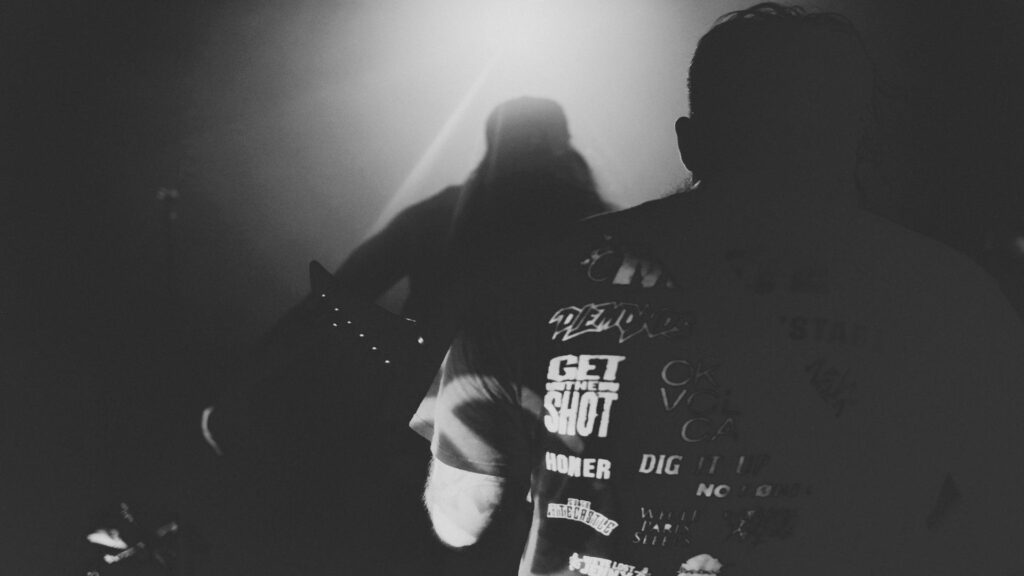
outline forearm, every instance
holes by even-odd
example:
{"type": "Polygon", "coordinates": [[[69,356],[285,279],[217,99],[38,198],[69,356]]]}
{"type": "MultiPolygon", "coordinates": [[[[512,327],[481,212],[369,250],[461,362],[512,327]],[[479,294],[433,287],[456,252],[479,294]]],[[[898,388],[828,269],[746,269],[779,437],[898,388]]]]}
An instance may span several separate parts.
{"type": "Polygon", "coordinates": [[[340,266],[335,273],[336,279],[343,285],[368,299],[375,299],[392,286],[409,272],[410,262],[413,252],[413,246],[409,235],[404,228],[392,222],[387,228],[366,240],[356,248],[340,266]]]}
{"type": "Polygon", "coordinates": [[[470,472],[448,466],[435,459],[431,463],[431,467],[424,496],[424,501],[435,531],[442,542],[453,547],[462,547],[474,544],[490,523],[502,499],[506,482],[504,478],[470,472]]]}

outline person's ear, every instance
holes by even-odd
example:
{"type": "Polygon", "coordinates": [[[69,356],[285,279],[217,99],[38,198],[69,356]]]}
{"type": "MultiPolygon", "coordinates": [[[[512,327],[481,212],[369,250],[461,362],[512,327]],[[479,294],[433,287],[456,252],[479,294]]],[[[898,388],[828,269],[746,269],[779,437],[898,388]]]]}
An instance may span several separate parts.
{"type": "Polygon", "coordinates": [[[691,118],[684,116],[678,118],[675,124],[675,130],[677,138],[677,144],[682,162],[693,175],[693,180],[699,180],[698,174],[703,167],[699,152],[699,136],[691,118]]]}

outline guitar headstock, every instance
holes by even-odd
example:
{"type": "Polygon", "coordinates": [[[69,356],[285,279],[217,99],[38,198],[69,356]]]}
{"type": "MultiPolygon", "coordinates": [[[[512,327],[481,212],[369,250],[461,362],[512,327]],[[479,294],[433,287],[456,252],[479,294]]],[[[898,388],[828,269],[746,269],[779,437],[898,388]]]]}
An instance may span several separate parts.
{"type": "Polygon", "coordinates": [[[419,324],[382,308],[341,283],[315,260],[309,266],[311,293],[272,328],[240,375],[232,397],[214,413],[211,434],[225,454],[246,450],[257,458],[269,461],[297,461],[352,448],[345,439],[366,434],[385,435],[405,427],[429,387],[437,367],[420,332],[419,324]]]}
{"type": "Polygon", "coordinates": [[[425,342],[417,324],[414,320],[398,316],[365,299],[343,285],[326,269],[316,261],[312,261],[309,266],[311,290],[315,307],[326,327],[330,327],[341,341],[352,343],[356,350],[361,349],[385,366],[415,360],[425,342]]]}

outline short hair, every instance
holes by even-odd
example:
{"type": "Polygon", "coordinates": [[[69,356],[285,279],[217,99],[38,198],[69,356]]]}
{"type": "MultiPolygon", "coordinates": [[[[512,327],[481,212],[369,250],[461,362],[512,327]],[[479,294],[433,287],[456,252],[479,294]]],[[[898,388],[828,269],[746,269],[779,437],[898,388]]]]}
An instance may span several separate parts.
{"type": "Polygon", "coordinates": [[[763,3],[719,17],[712,29],[700,39],[691,63],[688,82],[691,117],[723,135],[751,134],[770,137],[776,142],[809,144],[811,140],[823,138],[834,125],[852,120],[852,115],[861,115],[870,108],[873,85],[872,66],[860,36],[853,24],[843,16],[830,13],[809,13],[801,7],[763,3]]]}

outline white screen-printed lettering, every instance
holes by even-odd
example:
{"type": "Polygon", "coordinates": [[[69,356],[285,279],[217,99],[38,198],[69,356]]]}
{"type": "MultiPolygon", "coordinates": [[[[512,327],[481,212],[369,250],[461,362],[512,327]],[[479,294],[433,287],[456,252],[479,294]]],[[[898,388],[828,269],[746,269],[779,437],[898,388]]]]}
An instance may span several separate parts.
{"type": "Polygon", "coordinates": [[[547,507],[547,519],[565,519],[575,521],[586,525],[603,535],[610,535],[619,524],[598,511],[593,510],[590,501],[573,498],[568,498],[565,504],[549,503],[547,507]]]}
{"type": "Polygon", "coordinates": [[[608,435],[613,405],[619,398],[618,368],[625,357],[614,355],[574,355],[570,354],[553,358],[549,361],[547,390],[544,399],[544,425],[549,432],[569,436],[589,437],[593,435],[603,438],[608,435]]]}

